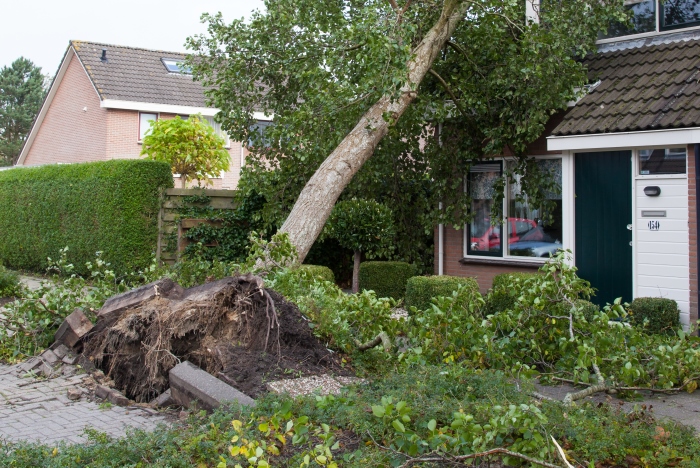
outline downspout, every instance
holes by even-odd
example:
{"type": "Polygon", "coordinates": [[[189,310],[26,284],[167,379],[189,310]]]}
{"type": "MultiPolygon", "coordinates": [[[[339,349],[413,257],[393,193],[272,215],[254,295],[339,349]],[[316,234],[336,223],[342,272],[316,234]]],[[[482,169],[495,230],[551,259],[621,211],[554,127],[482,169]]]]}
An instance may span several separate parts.
{"type": "MultiPolygon", "coordinates": [[[[698,224],[700,219],[700,204],[697,200],[698,188],[700,181],[700,175],[699,171],[700,165],[700,144],[694,144],[695,181],[696,207],[696,251],[697,271],[700,272],[700,258],[697,253],[697,237],[700,233],[700,225],[698,224]]],[[[696,282],[698,282],[698,304],[700,309],[700,275],[696,274],[696,282]]],[[[700,327],[697,331],[698,336],[700,336],[700,327]]]]}

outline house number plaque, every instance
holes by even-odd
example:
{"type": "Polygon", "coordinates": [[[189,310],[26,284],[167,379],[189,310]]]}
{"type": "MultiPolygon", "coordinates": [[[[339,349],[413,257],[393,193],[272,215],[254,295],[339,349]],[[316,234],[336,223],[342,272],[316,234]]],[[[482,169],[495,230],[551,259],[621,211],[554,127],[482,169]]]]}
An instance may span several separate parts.
{"type": "Polygon", "coordinates": [[[648,223],[648,227],[650,231],[659,231],[660,227],[660,222],[657,220],[650,220],[648,223]]]}

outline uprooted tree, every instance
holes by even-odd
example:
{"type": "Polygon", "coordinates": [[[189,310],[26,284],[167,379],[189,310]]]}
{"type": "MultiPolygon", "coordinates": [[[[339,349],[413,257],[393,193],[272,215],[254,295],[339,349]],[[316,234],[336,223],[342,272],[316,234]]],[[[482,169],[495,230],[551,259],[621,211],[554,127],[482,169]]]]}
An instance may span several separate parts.
{"type": "Polygon", "coordinates": [[[254,14],[249,24],[238,20],[227,26],[220,16],[204,16],[209,23],[208,34],[189,39],[195,78],[212,87],[208,94],[211,104],[221,109],[220,122],[233,138],[261,143],[247,163],[251,169],[241,187],[254,186],[266,196],[269,216],[281,218],[292,208],[280,230],[288,232],[302,261],[326,223],[333,206],[358,172],[361,176],[346,192],[370,192],[394,185],[393,195],[406,193],[404,181],[431,180],[430,193],[420,194],[434,213],[425,220],[458,223],[468,218],[468,194],[458,189],[460,176],[472,161],[501,154],[507,149],[523,161],[526,145],[540,135],[548,118],[576,95],[588,79],[580,59],[594,50],[596,35],[612,21],[623,19],[622,0],[542,1],[538,21],[526,19],[525,0],[482,0],[368,1],[340,0],[326,3],[309,0],[266,1],[266,12],[254,14]],[[274,117],[275,125],[264,130],[252,123],[254,110],[274,117]],[[437,211],[437,199],[443,202],[443,211],[437,211]]]}

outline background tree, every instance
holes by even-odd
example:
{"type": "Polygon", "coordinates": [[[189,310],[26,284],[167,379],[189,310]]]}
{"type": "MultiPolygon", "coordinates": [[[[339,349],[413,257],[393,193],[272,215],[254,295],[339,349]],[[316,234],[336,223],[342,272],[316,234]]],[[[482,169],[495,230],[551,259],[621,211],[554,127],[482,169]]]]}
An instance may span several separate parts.
{"type": "Polygon", "coordinates": [[[338,240],[339,244],[344,248],[351,249],[354,254],[354,263],[352,281],[352,292],[356,294],[359,290],[359,269],[362,253],[368,258],[389,257],[394,249],[393,241],[394,235],[393,217],[390,209],[384,205],[372,200],[357,199],[338,202],[334,207],[329,218],[327,226],[327,235],[338,240]]]}
{"type": "Polygon", "coordinates": [[[41,68],[36,66],[28,59],[20,57],[11,64],[0,69],[0,166],[11,165],[15,162],[30,130],[34,119],[40,108],[45,95],[44,84],[45,78],[41,72],[41,68]]]}
{"type": "Polygon", "coordinates": [[[238,20],[227,26],[220,16],[204,16],[209,23],[208,34],[188,40],[196,55],[192,61],[195,77],[211,88],[208,94],[212,105],[222,109],[222,124],[235,139],[260,138],[259,132],[251,128],[253,110],[275,115],[276,126],[265,129],[270,145],[255,152],[240,187],[258,187],[268,200],[264,217],[286,219],[281,229],[288,232],[303,259],[325,222],[337,198],[359,194],[402,207],[401,198],[426,200],[419,212],[405,218],[425,232],[437,221],[458,225],[468,220],[469,194],[459,188],[461,177],[473,162],[509,151],[525,161],[525,146],[539,136],[551,115],[565,105],[588,80],[581,58],[594,51],[596,37],[611,21],[623,18],[623,0],[542,1],[539,22],[525,21],[525,0],[407,0],[400,5],[394,0],[316,2],[311,0],[266,1],[266,12],[254,14],[247,25],[238,20]],[[444,129],[439,139],[435,137],[437,127],[444,129]],[[438,201],[443,201],[444,211],[437,211],[438,201]]]}
{"type": "Polygon", "coordinates": [[[177,116],[173,119],[161,120],[151,122],[151,128],[143,139],[142,155],[146,155],[148,159],[169,163],[174,174],[180,174],[182,188],[185,188],[187,183],[192,180],[203,181],[210,184],[209,177],[219,177],[221,172],[229,169],[230,155],[226,149],[224,140],[215,133],[214,129],[197,115],[192,115],[186,121],[177,116]]]}

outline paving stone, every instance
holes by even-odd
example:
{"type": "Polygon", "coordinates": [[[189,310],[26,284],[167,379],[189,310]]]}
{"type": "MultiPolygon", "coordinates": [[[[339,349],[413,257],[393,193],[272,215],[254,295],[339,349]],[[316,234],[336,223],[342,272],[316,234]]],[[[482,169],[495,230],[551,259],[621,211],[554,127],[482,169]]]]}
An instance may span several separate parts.
{"type": "Polygon", "coordinates": [[[134,409],[127,415],[125,409],[116,406],[100,409],[98,403],[84,399],[72,401],[67,398],[67,389],[77,388],[89,391],[81,385],[85,376],[59,377],[52,380],[35,381],[17,376],[17,371],[22,366],[7,366],[0,363],[0,437],[11,441],[36,441],[49,444],[57,444],[62,441],[68,443],[82,443],[86,442],[83,432],[86,427],[91,427],[115,437],[123,437],[128,427],[151,430],[159,423],[166,422],[165,418],[157,414],[146,418],[134,409]]]}
{"type": "Polygon", "coordinates": [[[177,403],[172,396],[171,388],[169,388],[150,403],[154,406],[160,408],[177,405],[177,403]]]}
{"type": "Polygon", "coordinates": [[[200,407],[209,410],[217,408],[224,402],[231,401],[238,401],[241,405],[254,406],[256,401],[220,380],[214,377],[188,361],[184,361],[169,371],[169,379],[172,396],[180,405],[187,406],[196,401],[200,407]]]}
{"type": "Polygon", "coordinates": [[[69,315],[68,315],[55,334],[55,342],[61,343],[71,348],[75,348],[81,338],[90,331],[93,327],[92,323],[79,308],[77,308],[69,315]]]}

